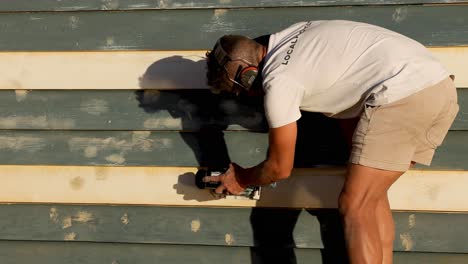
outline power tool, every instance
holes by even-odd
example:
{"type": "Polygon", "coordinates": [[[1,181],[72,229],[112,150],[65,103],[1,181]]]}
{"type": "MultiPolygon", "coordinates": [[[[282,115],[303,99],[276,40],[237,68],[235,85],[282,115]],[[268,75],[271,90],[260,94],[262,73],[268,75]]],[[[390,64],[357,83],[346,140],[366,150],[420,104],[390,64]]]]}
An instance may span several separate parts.
{"type": "Polygon", "coordinates": [[[203,178],[207,176],[218,176],[224,173],[227,169],[223,168],[219,169],[212,169],[208,168],[206,169],[199,169],[195,176],[195,182],[197,187],[201,189],[209,189],[215,198],[221,198],[229,199],[250,200],[259,200],[261,195],[261,186],[251,186],[247,187],[244,191],[236,195],[232,194],[219,194],[215,193],[215,189],[221,184],[218,182],[203,182],[203,178]]]}

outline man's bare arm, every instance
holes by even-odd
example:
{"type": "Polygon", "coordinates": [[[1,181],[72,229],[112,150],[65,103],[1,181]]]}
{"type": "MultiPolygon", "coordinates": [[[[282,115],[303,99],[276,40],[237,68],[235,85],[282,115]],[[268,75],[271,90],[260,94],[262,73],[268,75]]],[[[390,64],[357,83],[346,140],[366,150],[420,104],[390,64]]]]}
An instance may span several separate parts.
{"type": "Polygon", "coordinates": [[[268,157],[266,160],[254,167],[245,169],[234,163],[231,163],[228,170],[220,176],[208,176],[203,179],[207,182],[221,182],[220,186],[214,191],[217,193],[222,193],[226,190],[231,193],[237,194],[243,191],[246,187],[256,185],[265,185],[289,177],[293,168],[295,147],[297,135],[297,128],[296,121],[287,125],[277,128],[270,129],[269,134],[269,146],[268,157]]]}
{"type": "Polygon", "coordinates": [[[293,167],[295,150],[295,146],[297,135],[297,126],[296,122],[294,122],[278,128],[271,128],[269,132],[269,147],[267,159],[263,162],[254,167],[236,171],[236,176],[237,180],[241,186],[260,185],[269,184],[276,181],[288,178],[290,175],[293,167]]]}

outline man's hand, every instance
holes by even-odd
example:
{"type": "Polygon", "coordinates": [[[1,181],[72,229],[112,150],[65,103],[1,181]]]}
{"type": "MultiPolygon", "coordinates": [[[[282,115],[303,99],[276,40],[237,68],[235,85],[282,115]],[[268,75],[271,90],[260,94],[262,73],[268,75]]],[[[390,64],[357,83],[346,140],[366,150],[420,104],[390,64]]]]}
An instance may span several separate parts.
{"type": "Polygon", "coordinates": [[[203,182],[218,182],[221,184],[216,188],[215,193],[220,194],[224,193],[226,191],[231,194],[238,194],[242,192],[245,188],[240,185],[236,177],[240,172],[245,169],[234,163],[230,163],[228,170],[224,173],[218,176],[207,176],[203,178],[203,182]]]}

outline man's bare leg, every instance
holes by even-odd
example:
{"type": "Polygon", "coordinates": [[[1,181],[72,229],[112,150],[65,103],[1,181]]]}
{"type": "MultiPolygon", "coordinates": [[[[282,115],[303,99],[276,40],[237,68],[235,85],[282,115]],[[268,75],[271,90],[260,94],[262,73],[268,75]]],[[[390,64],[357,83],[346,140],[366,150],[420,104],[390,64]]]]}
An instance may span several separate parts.
{"type": "Polygon", "coordinates": [[[382,264],[391,264],[393,257],[393,244],[395,237],[395,229],[394,222],[387,195],[385,195],[385,198],[380,200],[377,206],[376,215],[381,243],[382,246],[383,258],[382,264]]]}
{"type": "MultiPolygon", "coordinates": [[[[377,211],[380,201],[386,199],[388,190],[393,183],[404,173],[401,172],[381,170],[354,164],[351,164],[348,169],[344,186],[339,201],[339,208],[343,218],[345,237],[349,259],[352,264],[371,264],[382,263],[385,254],[388,257],[389,252],[383,253],[384,247],[382,241],[388,238],[381,238],[378,222],[377,211]]],[[[388,221],[388,213],[386,206],[382,206],[379,214],[385,215],[388,221]]],[[[387,233],[382,231],[384,236],[387,233]]],[[[385,249],[388,250],[388,245],[385,249]]]]}

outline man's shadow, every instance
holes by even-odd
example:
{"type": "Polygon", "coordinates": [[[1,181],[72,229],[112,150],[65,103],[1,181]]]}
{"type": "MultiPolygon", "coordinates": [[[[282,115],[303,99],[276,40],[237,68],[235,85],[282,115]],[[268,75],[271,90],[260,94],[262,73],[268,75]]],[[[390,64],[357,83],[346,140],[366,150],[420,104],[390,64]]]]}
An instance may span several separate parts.
{"type": "MultiPolygon", "coordinates": [[[[267,125],[263,113],[263,102],[261,97],[234,97],[215,95],[206,89],[192,89],[206,86],[202,82],[205,70],[205,60],[194,61],[180,56],[172,56],[155,62],[147,68],[139,80],[142,90],[136,91],[136,99],[145,112],[181,120],[171,129],[177,130],[184,141],[193,151],[199,167],[226,168],[231,161],[224,137],[225,130],[241,128],[258,132],[267,132],[267,125]],[[187,88],[182,90],[173,88],[187,88]]],[[[252,263],[296,263],[295,246],[293,231],[301,210],[253,208],[250,218],[254,236],[254,246],[251,250],[252,263]]],[[[347,158],[346,145],[335,120],[313,113],[304,113],[298,124],[298,134],[296,148],[295,167],[312,167],[326,165],[343,165],[347,158]]],[[[346,263],[338,256],[343,256],[342,230],[336,229],[340,226],[338,214],[333,210],[308,211],[317,217],[321,224],[322,241],[324,248],[322,252],[323,263],[346,263]]],[[[214,199],[207,192],[202,192],[206,195],[200,195],[201,191],[195,192],[194,173],[186,173],[179,176],[178,183],[174,185],[178,193],[184,195],[184,199],[202,201],[214,199]]],[[[162,121],[160,129],[167,129],[162,121]]]]}
{"type": "MultiPolygon", "coordinates": [[[[256,264],[277,263],[297,264],[296,255],[293,249],[297,246],[294,238],[293,231],[301,214],[308,213],[316,217],[320,225],[320,232],[322,247],[321,251],[322,263],[329,264],[342,264],[348,262],[344,241],[344,235],[339,214],[336,209],[303,210],[299,209],[283,209],[253,208],[250,218],[254,235],[255,247],[251,250],[252,262],[256,264]]],[[[349,153],[345,138],[336,120],[324,116],[316,113],[302,112],[302,116],[298,121],[298,133],[296,146],[294,166],[299,168],[344,165],[348,159],[349,153]]]]}

